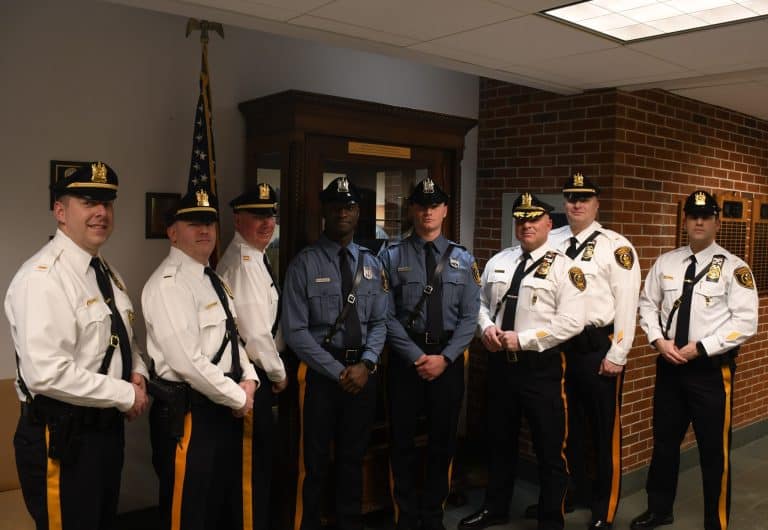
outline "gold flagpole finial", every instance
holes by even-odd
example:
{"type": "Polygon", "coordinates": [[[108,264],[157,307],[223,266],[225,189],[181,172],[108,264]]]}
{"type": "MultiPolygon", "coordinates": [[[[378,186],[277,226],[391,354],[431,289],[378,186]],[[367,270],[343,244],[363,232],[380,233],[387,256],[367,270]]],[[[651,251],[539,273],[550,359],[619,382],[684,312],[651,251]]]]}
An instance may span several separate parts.
{"type": "Polygon", "coordinates": [[[194,31],[198,30],[201,32],[200,39],[201,43],[206,44],[209,42],[208,31],[215,31],[223,40],[224,36],[224,32],[222,24],[205,20],[200,20],[192,18],[189,18],[186,26],[186,38],[194,31]]]}

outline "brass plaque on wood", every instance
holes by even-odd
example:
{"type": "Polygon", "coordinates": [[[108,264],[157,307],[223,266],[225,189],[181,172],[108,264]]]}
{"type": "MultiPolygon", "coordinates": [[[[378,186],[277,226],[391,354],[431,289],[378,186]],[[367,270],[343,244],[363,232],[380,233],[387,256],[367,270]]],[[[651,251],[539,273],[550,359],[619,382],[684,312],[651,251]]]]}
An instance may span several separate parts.
{"type": "Polygon", "coordinates": [[[393,158],[410,159],[411,157],[411,148],[381,144],[376,144],[348,141],[348,153],[355,154],[393,158]]]}

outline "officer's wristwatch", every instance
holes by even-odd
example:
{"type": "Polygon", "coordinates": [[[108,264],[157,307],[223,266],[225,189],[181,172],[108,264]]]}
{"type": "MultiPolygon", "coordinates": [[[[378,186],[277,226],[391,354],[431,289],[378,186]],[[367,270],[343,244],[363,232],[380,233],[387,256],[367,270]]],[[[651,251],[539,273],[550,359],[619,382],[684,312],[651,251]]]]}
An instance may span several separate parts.
{"type": "Polygon", "coordinates": [[[368,359],[363,359],[361,362],[364,364],[370,374],[374,374],[377,370],[378,365],[368,359]]]}

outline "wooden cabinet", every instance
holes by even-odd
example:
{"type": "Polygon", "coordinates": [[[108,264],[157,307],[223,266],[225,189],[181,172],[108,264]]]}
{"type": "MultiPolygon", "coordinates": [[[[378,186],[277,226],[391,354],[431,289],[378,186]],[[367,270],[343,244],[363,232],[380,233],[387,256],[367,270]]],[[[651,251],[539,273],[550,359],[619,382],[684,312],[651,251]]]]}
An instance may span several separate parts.
{"type": "MultiPolygon", "coordinates": [[[[317,239],[322,231],[319,194],[325,185],[339,175],[346,175],[362,192],[361,215],[355,241],[375,250],[387,239],[397,238],[408,229],[406,199],[415,183],[428,176],[449,192],[452,198],[443,232],[450,238],[458,239],[460,204],[460,163],[463,155],[465,134],[476,124],[476,120],[374,103],[297,91],[287,91],[241,103],[238,107],[246,119],[246,189],[253,189],[259,181],[267,181],[280,191],[279,242],[269,251],[281,279],[289,261],[301,248],[317,239]]],[[[299,427],[297,406],[297,390],[294,376],[291,387],[279,397],[277,420],[278,424],[273,484],[273,528],[292,528],[296,489],[299,427]]],[[[368,511],[389,505],[387,432],[384,402],[380,395],[376,421],[364,467],[364,509],[368,511]]],[[[285,356],[290,370],[297,365],[289,351],[285,356]]]]}

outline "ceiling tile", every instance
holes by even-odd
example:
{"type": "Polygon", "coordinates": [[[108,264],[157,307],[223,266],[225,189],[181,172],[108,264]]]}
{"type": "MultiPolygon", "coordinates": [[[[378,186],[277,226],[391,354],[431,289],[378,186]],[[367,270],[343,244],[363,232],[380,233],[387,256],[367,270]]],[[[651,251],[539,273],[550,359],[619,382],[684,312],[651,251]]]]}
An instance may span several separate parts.
{"type": "Polygon", "coordinates": [[[520,11],[485,0],[421,0],[417,2],[410,0],[337,0],[311,12],[312,15],[362,27],[408,36],[420,41],[428,40],[522,16],[520,11]]]}
{"type": "Polygon", "coordinates": [[[649,54],[672,63],[684,65],[693,70],[703,73],[713,73],[719,71],[725,71],[727,66],[743,64],[761,64],[768,60],[768,22],[761,20],[730,25],[676,35],[629,44],[629,48],[649,54]]]}
{"type": "Polygon", "coordinates": [[[303,15],[289,21],[290,23],[296,25],[364,39],[377,42],[389,44],[401,47],[415,44],[419,41],[406,36],[383,32],[331,20],[308,15],[303,15]]]}
{"type": "Polygon", "coordinates": [[[673,92],[683,96],[731,109],[763,119],[768,120],[768,108],[766,104],[766,92],[768,88],[765,84],[757,83],[740,84],[673,90],[673,92]]]}
{"type": "Polygon", "coordinates": [[[273,20],[286,21],[302,14],[303,10],[290,7],[293,4],[309,4],[313,3],[309,1],[302,2],[296,1],[286,2],[286,6],[251,1],[245,0],[182,0],[184,4],[203,6],[238,13],[273,20]]]}
{"type": "Polygon", "coordinates": [[[470,53],[500,61],[504,64],[534,64],[541,60],[566,55],[619,47],[617,43],[537,15],[531,15],[473,30],[412,46],[411,48],[428,52],[432,49],[452,50],[470,53]]]}
{"type": "Polygon", "coordinates": [[[640,53],[624,48],[616,48],[581,54],[543,60],[532,66],[540,72],[550,72],[585,88],[593,88],[603,86],[613,86],[635,82],[643,82],[691,75],[691,72],[680,67],[640,53]]]}

